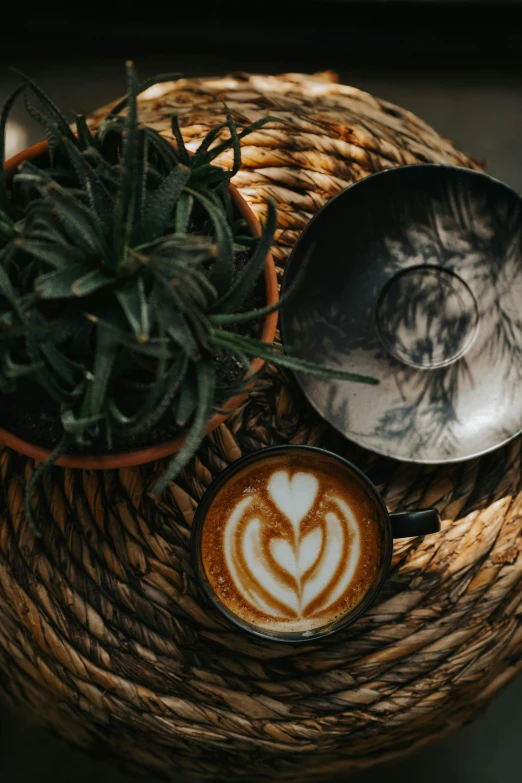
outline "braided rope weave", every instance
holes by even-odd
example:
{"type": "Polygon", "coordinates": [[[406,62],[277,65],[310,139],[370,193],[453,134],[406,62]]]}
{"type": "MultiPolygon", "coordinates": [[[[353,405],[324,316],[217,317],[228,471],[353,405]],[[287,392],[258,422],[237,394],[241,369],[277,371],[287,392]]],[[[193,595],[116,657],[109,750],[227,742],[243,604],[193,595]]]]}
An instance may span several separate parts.
{"type": "MultiPolygon", "coordinates": [[[[517,671],[522,650],[521,547],[522,507],[520,438],[491,455],[455,466],[432,467],[404,465],[366,453],[334,434],[311,410],[287,374],[270,369],[270,388],[259,390],[227,422],[206,439],[192,465],[158,503],[146,491],[161,465],[116,471],[86,472],[55,468],[39,491],[40,543],[30,534],[23,513],[23,488],[33,469],[33,462],[6,449],[0,450],[0,687],[11,703],[84,748],[108,751],[132,769],[179,780],[182,770],[189,779],[314,780],[341,769],[352,769],[396,755],[442,735],[470,719],[517,671]],[[392,510],[437,504],[444,521],[441,535],[395,542],[393,570],[377,605],[351,628],[323,642],[297,649],[252,640],[225,625],[199,593],[189,564],[188,547],[193,509],[213,477],[240,455],[273,443],[318,443],[347,456],[369,473],[392,510]]],[[[192,148],[222,116],[224,99],[236,120],[247,122],[267,113],[288,119],[252,134],[243,148],[243,168],[234,181],[257,211],[268,194],[277,199],[280,208],[276,255],[280,270],[301,228],[327,199],[352,182],[382,168],[425,160],[477,166],[412,114],[353,88],[336,84],[332,75],[267,77],[241,74],[221,79],[184,80],[150,89],[141,101],[141,119],[168,135],[172,110],[178,109],[185,137],[192,148]]]]}

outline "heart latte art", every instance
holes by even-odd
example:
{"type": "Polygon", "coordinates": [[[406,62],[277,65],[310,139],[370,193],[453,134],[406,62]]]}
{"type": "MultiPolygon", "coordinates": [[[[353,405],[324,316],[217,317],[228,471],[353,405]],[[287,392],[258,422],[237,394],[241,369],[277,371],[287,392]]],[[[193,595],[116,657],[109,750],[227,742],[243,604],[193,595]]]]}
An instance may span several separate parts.
{"type": "Polygon", "coordinates": [[[319,482],[312,473],[298,472],[291,477],[285,470],[278,470],[271,475],[267,485],[267,498],[281,514],[281,536],[263,524],[272,510],[262,508],[267,501],[253,495],[239,501],[226,522],[224,534],[225,559],[236,588],[243,598],[267,615],[290,619],[303,619],[335,602],[344,592],[351,581],[359,560],[360,550],[360,535],[352,510],[343,499],[333,496],[324,497],[322,513],[314,515],[313,526],[306,526],[306,521],[318,498],[319,482]]]}
{"type": "Polygon", "coordinates": [[[374,582],[380,556],[379,527],[372,504],[365,491],[340,464],[310,464],[310,458],[301,454],[292,457],[272,458],[265,464],[252,463],[218,493],[207,515],[203,533],[203,559],[209,582],[227,608],[258,627],[275,631],[306,632],[325,625],[355,608],[374,582]]]}

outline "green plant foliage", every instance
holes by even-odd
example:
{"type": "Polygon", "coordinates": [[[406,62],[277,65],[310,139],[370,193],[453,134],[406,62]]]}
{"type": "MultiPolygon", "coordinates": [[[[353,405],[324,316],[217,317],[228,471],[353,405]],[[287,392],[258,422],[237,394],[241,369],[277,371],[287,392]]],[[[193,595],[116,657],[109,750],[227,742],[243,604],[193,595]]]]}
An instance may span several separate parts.
{"type": "Polygon", "coordinates": [[[168,413],[187,431],[186,442],[152,491],[159,494],[195,453],[211,414],[227,398],[245,388],[250,378],[228,387],[218,383],[214,358],[227,352],[248,367],[249,357],[258,356],[284,366],[355,381],[374,382],[370,379],[304,363],[275,347],[240,335],[225,327],[264,316],[280,305],[245,312],[244,303],[256,288],[276,226],[276,208],[270,201],[261,237],[254,240],[234,211],[228,185],[241,163],[240,142],[246,135],[275,118],[267,117],[247,126],[238,126],[227,107],[225,121],[211,130],[194,156],[186,150],[177,116],[171,118],[175,145],[152,129],[139,124],[137,97],[142,89],[173,76],[166,74],[139,86],[132,63],[127,63],[127,93],[94,132],[81,114],[72,125],[46,94],[29,77],[9,96],[0,116],[0,148],[3,164],[5,128],[10,109],[21,92],[28,112],[43,125],[49,142],[48,155],[38,161],[26,161],[11,177],[0,173],[0,392],[9,394],[23,375],[45,390],[57,404],[65,437],[51,458],[56,459],[70,442],[110,447],[115,436],[135,436],[148,431],[168,413]],[[214,164],[215,157],[231,147],[234,154],[233,170],[226,171],[214,164]],[[248,251],[248,264],[238,267],[238,255],[248,251]]]}

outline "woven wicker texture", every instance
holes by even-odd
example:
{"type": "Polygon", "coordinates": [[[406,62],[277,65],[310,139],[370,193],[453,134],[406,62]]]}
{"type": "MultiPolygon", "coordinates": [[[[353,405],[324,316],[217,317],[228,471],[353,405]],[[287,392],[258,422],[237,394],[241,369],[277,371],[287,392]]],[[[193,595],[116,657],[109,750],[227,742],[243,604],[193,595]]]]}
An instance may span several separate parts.
{"type": "MultiPolygon", "coordinates": [[[[159,502],[151,501],[146,489],[161,465],[109,472],[88,472],[54,469],[39,492],[40,543],[29,532],[23,513],[23,487],[34,466],[31,461],[6,449],[0,452],[0,686],[10,702],[81,746],[109,752],[133,769],[180,781],[181,770],[191,779],[306,780],[380,761],[443,735],[473,717],[517,670],[522,649],[521,542],[521,439],[489,456],[452,467],[415,467],[380,458],[351,446],[317,419],[288,376],[271,370],[269,388],[256,391],[242,409],[206,439],[191,467],[159,502]],[[392,510],[437,504],[444,521],[441,535],[395,542],[393,570],[377,605],[350,629],[316,645],[296,648],[261,643],[225,626],[199,593],[189,564],[188,547],[193,509],[213,477],[240,455],[273,443],[319,443],[347,456],[369,473],[392,510]]],[[[285,125],[273,124],[250,136],[243,149],[244,165],[235,182],[256,209],[271,194],[280,204],[276,259],[281,267],[305,222],[327,199],[353,181],[386,167],[425,160],[477,166],[415,116],[351,87],[336,84],[333,75],[264,77],[241,74],[217,80],[185,80],[150,90],[142,100],[142,119],[168,135],[172,110],[179,109],[185,137],[194,149],[209,127],[222,118],[225,99],[236,120],[249,121],[268,113],[288,119],[285,125]]]]}

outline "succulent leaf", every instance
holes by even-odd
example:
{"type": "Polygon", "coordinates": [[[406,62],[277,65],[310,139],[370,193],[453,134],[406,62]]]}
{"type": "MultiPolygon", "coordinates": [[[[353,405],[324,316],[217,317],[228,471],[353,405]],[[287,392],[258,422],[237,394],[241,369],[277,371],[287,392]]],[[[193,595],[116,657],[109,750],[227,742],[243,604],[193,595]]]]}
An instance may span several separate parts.
{"type": "Polygon", "coordinates": [[[135,277],[125,286],[117,291],[116,295],[131,327],[139,342],[147,342],[149,335],[150,327],[149,308],[146,295],[144,282],[142,277],[135,277]]]}
{"type": "Polygon", "coordinates": [[[234,350],[234,346],[251,356],[257,356],[285,368],[308,373],[320,377],[375,385],[379,382],[372,377],[353,373],[332,367],[327,367],[289,355],[283,352],[282,346],[264,343],[260,341],[227,332],[223,330],[214,330],[212,336],[212,340],[216,346],[234,350]]]}
{"type": "Polygon", "coordinates": [[[76,133],[79,147],[83,152],[92,145],[92,135],[87,123],[85,114],[78,114],[75,119],[76,133]]]}
{"type": "Polygon", "coordinates": [[[204,208],[212,222],[215,231],[218,250],[215,263],[210,274],[210,280],[220,294],[228,290],[232,282],[234,257],[233,246],[233,236],[225,214],[220,204],[206,193],[188,188],[186,190],[204,208]]]}
{"type": "Polygon", "coordinates": [[[202,440],[213,406],[216,381],[215,376],[215,369],[211,360],[203,359],[196,365],[197,406],[193,421],[184,443],[181,449],[170,463],[162,476],[154,485],[151,492],[152,496],[158,496],[164,491],[172,479],[185,467],[195,454],[202,440]]]}
{"type": "Polygon", "coordinates": [[[65,136],[74,142],[75,138],[69,126],[67,119],[63,113],[59,108],[40,87],[34,80],[18,69],[14,68],[12,70],[20,76],[40,101],[42,105],[50,114],[48,127],[55,129],[61,136],[65,136]]]}
{"type": "Polygon", "coordinates": [[[189,167],[182,165],[178,165],[170,171],[161,184],[146,200],[142,233],[142,238],[145,242],[153,240],[165,235],[183,188],[192,173],[189,167]]]}
{"type": "Polygon", "coordinates": [[[190,156],[185,144],[181,131],[177,114],[173,114],[171,122],[171,126],[174,137],[176,141],[179,160],[186,166],[190,166],[190,156]]]}
{"type": "Polygon", "coordinates": [[[238,309],[246,297],[250,294],[263,270],[266,257],[272,243],[277,221],[277,213],[275,203],[270,200],[267,204],[268,210],[267,219],[250,262],[246,268],[216,304],[213,309],[223,312],[231,312],[238,309]]]}

